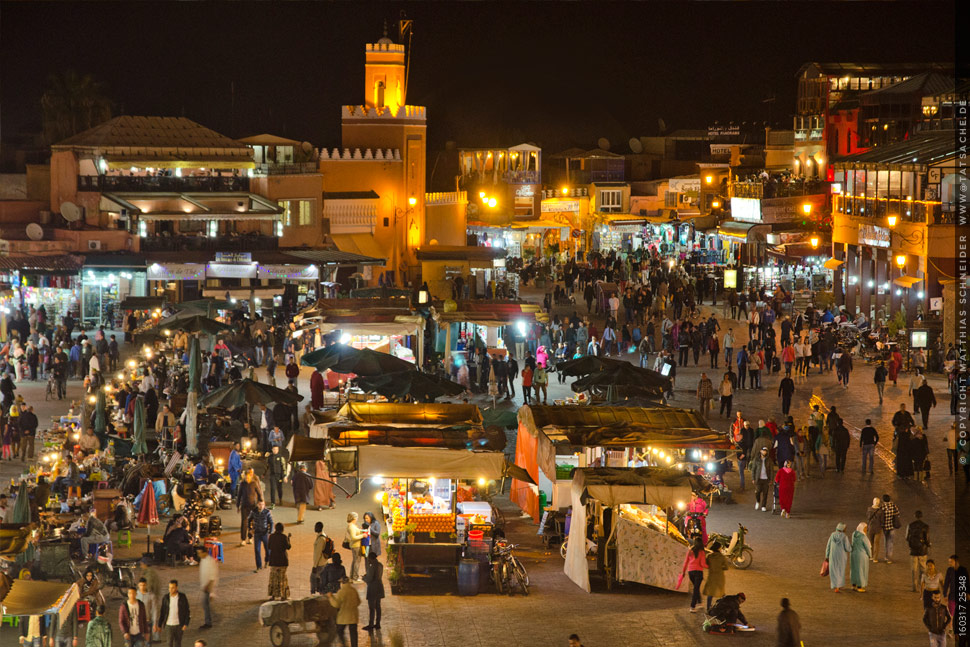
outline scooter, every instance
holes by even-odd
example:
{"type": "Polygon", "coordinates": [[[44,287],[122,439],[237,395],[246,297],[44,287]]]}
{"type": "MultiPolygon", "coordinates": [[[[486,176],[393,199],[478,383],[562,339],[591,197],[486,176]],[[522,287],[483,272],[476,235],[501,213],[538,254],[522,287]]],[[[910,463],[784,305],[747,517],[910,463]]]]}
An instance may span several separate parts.
{"type": "Polygon", "coordinates": [[[730,536],[713,532],[709,532],[709,537],[707,546],[708,550],[716,540],[720,546],[720,552],[737,568],[743,570],[749,568],[753,560],[753,548],[746,544],[745,539],[747,529],[739,522],[739,529],[730,536]]]}

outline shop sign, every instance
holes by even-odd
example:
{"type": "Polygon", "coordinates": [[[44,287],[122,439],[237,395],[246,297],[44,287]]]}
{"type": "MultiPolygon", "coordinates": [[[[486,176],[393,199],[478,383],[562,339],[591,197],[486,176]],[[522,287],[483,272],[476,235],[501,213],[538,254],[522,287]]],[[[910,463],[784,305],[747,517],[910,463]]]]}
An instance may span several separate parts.
{"type": "Polygon", "coordinates": [[[178,264],[170,263],[166,264],[152,263],[146,269],[147,280],[152,281],[168,281],[199,280],[203,279],[205,275],[206,266],[202,264],[178,264]]]}
{"type": "Polygon", "coordinates": [[[257,278],[263,279],[317,280],[319,276],[319,269],[314,265],[306,265],[306,266],[282,264],[273,264],[269,265],[259,265],[258,269],[257,278]]]}
{"type": "Polygon", "coordinates": [[[252,263],[252,254],[249,252],[215,252],[215,263],[252,263]]]}
{"type": "Polygon", "coordinates": [[[697,195],[701,192],[701,182],[699,177],[690,177],[686,178],[671,178],[668,182],[668,188],[670,192],[697,195]]]}
{"type": "Polygon", "coordinates": [[[753,222],[758,223],[762,222],[762,217],[761,200],[757,199],[749,198],[731,197],[731,216],[733,220],[745,222],[753,222]]]}
{"type": "Polygon", "coordinates": [[[541,211],[545,213],[579,212],[580,208],[580,203],[577,201],[544,200],[541,204],[541,211]]]}
{"type": "Polygon", "coordinates": [[[723,155],[730,155],[732,151],[732,146],[728,145],[724,145],[710,144],[710,151],[712,156],[723,155]]]}
{"type": "Polygon", "coordinates": [[[740,134],[740,127],[736,125],[716,125],[708,127],[708,137],[721,136],[736,136],[740,134]]]}
{"type": "Polygon", "coordinates": [[[768,224],[792,222],[803,220],[806,216],[804,208],[806,204],[810,204],[814,213],[818,213],[825,208],[825,195],[816,195],[785,198],[773,198],[761,200],[761,221],[768,224]]]}
{"type": "Polygon", "coordinates": [[[724,283],[723,287],[726,289],[736,289],[737,285],[737,269],[724,269],[724,283]]]}
{"type": "Polygon", "coordinates": [[[942,311],[943,307],[943,297],[931,297],[929,301],[929,307],[930,311],[942,311]]]}
{"type": "Polygon", "coordinates": [[[859,240],[861,244],[888,249],[891,245],[891,234],[890,229],[870,224],[859,224],[859,240]]]}
{"type": "Polygon", "coordinates": [[[255,264],[240,264],[208,263],[206,271],[206,276],[210,278],[226,278],[253,279],[258,278],[258,272],[255,264]]]}
{"type": "Polygon", "coordinates": [[[516,189],[515,194],[516,197],[526,197],[530,198],[534,197],[534,187],[531,185],[522,185],[516,189]]]}

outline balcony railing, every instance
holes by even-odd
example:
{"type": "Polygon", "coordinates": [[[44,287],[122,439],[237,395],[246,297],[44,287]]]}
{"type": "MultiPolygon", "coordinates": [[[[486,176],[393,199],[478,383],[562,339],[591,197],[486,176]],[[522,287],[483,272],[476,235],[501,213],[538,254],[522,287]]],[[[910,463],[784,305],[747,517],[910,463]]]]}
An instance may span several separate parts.
{"type": "Polygon", "coordinates": [[[891,215],[895,215],[902,221],[933,224],[945,224],[945,220],[940,202],[865,197],[842,195],[837,195],[833,201],[835,212],[882,221],[891,215]]]}
{"type": "Polygon", "coordinates": [[[118,176],[98,175],[94,176],[82,175],[78,177],[78,191],[120,192],[230,192],[249,191],[249,178],[244,176],[188,176],[184,177],[168,176],[118,176]]]}
{"type": "Polygon", "coordinates": [[[516,171],[508,171],[504,172],[502,177],[503,181],[509,184],[539,184],[539,172],[532,170],[518,170],[516,171]]]}
{"type": "Polygon", "coordinates": [[[246,234],[242,235],[209,237],[185,235],[177,235],[171,236],[163,234],[150,237],[141,237],[140,242],[141,251],[244,251],[261,251],[278,249],[278,239],[273,236],[246,234]]]}
{"type": "Polygon", "coordinates": [[[730,183],[731,197],[762,199],[789,197],[798,197],[808,195],[824,194],[828,192],[829,183],[812,180],[808,181],[776,182],[769,181],[765,182],[756,180],[730,183]]]}
{"type": "Polygon", "coordinates": [[[823,129],[796,129],[794,135],[795,141],[821,141],[823,136],[823,129]]]}
{"type": "Polygon", "coordinates": [[[604,182],[621,182],[625,181],[625,172],[621,169],[616,170],[589,170],[589,178],[591,183],[604,182]]]}

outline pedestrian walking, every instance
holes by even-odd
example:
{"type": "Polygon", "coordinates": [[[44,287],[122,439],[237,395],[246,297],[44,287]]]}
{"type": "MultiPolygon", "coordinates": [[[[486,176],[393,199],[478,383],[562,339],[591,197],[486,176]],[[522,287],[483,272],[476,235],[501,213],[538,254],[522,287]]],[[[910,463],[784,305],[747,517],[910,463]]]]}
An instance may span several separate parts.
{"type": "Polygon", "coordinates": [[[796,478],[796,474],[792,467],[792,463],[789,459],[784,465],[776,474],[774,479],[778,486],[778,493],[779,503],[781,510],[781,516],[789,519],[792,505],[796,478]]]}
{"type": "Polygon", "coordinates": [[[295,505],[297,509],[297,515],[296,524],[303,524],[307,505],[310,499],[313,487],[313,480],[307,473],[304,463],[297,463],[295,467],[292,471],[291,481],[295,505]]]}
{"type": "Polygon", "coordinates": [[[960,466],[958,455],[957,437],[958,435],[956,422],[952,422],[944,437],[944,442],[946,443],[947,463],[949,475],[953,476],[960,466]]]}
{"type": "Polygon", "coordinates": [[[934,560],[931,559],[926,561],[926,570],[921,576],[919,589],[918,591],[922,599],[924,609],[932,606],[934,597],[942,597],[942,575],[937,569],[934,560]]]}
{"type": "Polygon", "coordinates": [[[874,372],[874,382],[878,393],[879,403],[881,406],[883,403],[884,390],[888,375],[888,371],[884,361],[880,361],[874,372]]]}
{"type": "Polygon", "coordinates": [[[911,561],[912,591],[917,591],[923,574],[926,569],[928,551],[930,544],[928,532],[930,527],[922,519],[922,512],[918,509],[914,514],[915,519],[907,527],[906,540],[910,550],[911,561]]]}
{"type": "Polygon", "coordinates": [[[719,417],[724,417],[728,419],[731,417],[734,385],[729,374],[725,373],[719,386],[718,391],[720,399],[720,406],[719,417]]]}
{"type": "Polygon", "coordinates": [[[313,502],[318,511],[325,508],[332,509],[334,505],[333,484],[326,461],[322,460],[317,460],[314,465],[313,496],[313,502]]]}
{"type": "Polygon", "coordinates": [[[850,580],[853,590],[865,593],[868,583],[870,561],[873,555],[872,546],[867,533],[867,522],[860,522],[852,536],[851,543],[850,566],[850,580]]]}
{"type": "Polygon", "coordinates": [[[912,471],[916,478],[921,483],[925,483],[925,479],[929,477],[929,469],[930,463],[928,459],[929,448],[928,447],[928,442],[922,427],[916,427],[909,441],[909,450],[912,463],[912,471]]]}
{"type": "MultiPolygon", "coordinates": [[[[275,507],[277,500],[282,504],[283,498],[283,482],[286,471],[286,461],[280,450],[280,445],[273,444],[266,455],[268,467],[268,475],[267,473],[271,507],[275,507]]],[[[273,430],[278,430],[278,427],[273,430]]]]}
{"type": "Polygon", "coordinates": [[[884,555],[887,564],[892,564],[894,532],[901,527],[900,512],[896,504],[892,501],[891,497],[888,493],[883,495],[883,529],[883,537],[885,542],[884,555]]]}
{"type": "Polygon", "coordinates": [[[127,647],[146,647],[151,641],[151,635],[148,614],[145,604],[137,598],[138,592],[135,587],[130,587],[127,591],[127,600],[119,606],[119,626],[127,647]]]}
{"type": "Polygon", "coordinates": [[[696,396],[699,402],[699,411],[702,418],[707,419],[710,410],[711,400],[713,397],[713,384],[706,374],[702,372],[696,391],[696,396]]]}
{"type": "Polygon", "coordinates": [[[923,622],[929,633],[929,641],[930,647],[946,647],[947,642],[946,637],[947,630],[953,617],[947,608],[942,603],[942,597],[939,593],[932,597],[932,602],[930,606],[924,610],[923,622]]]}
{"type": "Polygon", "coordinates": [[[536,403],[539,404],[541,399],[541,404],[547,404],[547,396],[548,376],[547,369],[542,365],[538,365],[535,370],[533,377],[533,382],[535,389],[535,395],[536,403]]]}
{"type": "Polygon", "coordinates": [[[284,534],[285,528],[282,523],[276,522],[274,532],[268,537],[269,554],[267,560],[270,570],[270,576],[268,586],[268,594],[271,600],[286,600],[289,596],[289,589],[287,577],[288,559],[288,552],[291,547],[291,534],[284,534]]]}
{"type": "Polygon", "coordinates": [[[521,371],[522,384],[523,398],[524,404],[530,404],[532,397],[532,389],[534,372],[530,365],[526,364],[521,371]]]}
{"type": "Polygon", "coordinates": [[[755,485],[755,510],[759,508],[763,511],[767,510],[767,502],[774,475],[774,468],[766,446],[762,446],[760,449],[753,457],[750,464],[750,468],[752,479],[755,485]]]}
{"type": "Polygon", "coordinates": [[[845,570],[851,549],[849,540],[844,531],[846,526],[840,522],[837,526],[835,531],[830,535],[825,551],[825,558],[828,563],[828,572],[830,580],[830,588],[839,593],[845,582],[845,570]]]}
{"type": "Polygon", "coordinates": [[[844,473],[846,464],[847,453],[851,442],[851,437],[841,417],[832,435],[832,448],[835,454],[835,459],[836,471],[839,473],[844,473]]]}
{"type": "Polygon", "coordinates": [[[257,572],[263,568],[263,559],[264,553],[268,564],[269,556],[269,536],[273,528],[273,520],[271,511],[267,508],[263,500],[258,501],[255,509],[250,512],[249,519],[252,525],[256,568],[253,572],[257,572]]]}
{"type": "Polygon", "coordinates": [[[881,499],[878,497],[873,498],[871,507],[867,509],[866,532],[868,538],[872,549],[871,562],[878,562],[876,555],[878,547],[878,539],[881,537],[884,520],[884,512],[881,499]]]}
{"type": "Polygon", "coordinates": [[[875,448],[879,440],[879,435],[876,429],[872,425],[871,419],[866,419],[865,424],[860,433],[860,445],[862,457],[862,473],[866,475],[867,469],[867,462],[869,467],[868,472],[872,476],[874,467],[874,456],[875,448]]]}
{"type": "Polygon", "coordinates": [[[921,416],[923,429],[928,429],[930,410],[938,405],[933,390],[928,384],[925,377],[922,377],[920,386],[914,390],[913,394],[914,402],[914,410],[919,412],[921,416]]]}
{"type": "Polygon", "coordinates": [[[724,547],[715,539],[710,546],[711,553],[706,558],[708,569],[708,575],[704,582],[702,590],[703,595],[706,596],[706,608],[709,613],[712,603],[715,598],[719,599],[726,594],[726,578],[725,574],[729,567],[727,559],[720,550],[724,547]]]}
{"type": "Polygon", "coordinates": [[[351,566],[350,579],[355,582],[360,581],[360,563],[362,555],[362,539],[368,534],[361,529],[357,522],[359,518],[357,512],[352,512],[347,515],[347,524],[342,547],[351,551],[351,566]]]}
{"type": "Polygon", "coordinates": [[[160,633],[156,630],[158,610],[158,597],[155,592],[149,586],[147,578],[141,577],[137,584],[137,599],[145,605],[146,611],[146,616],[150,632],[150,636],[146,636],[146,642],[158,642],[160,639],[160,633]]]}
{"type": "Polygon", "coordinates": [[[89,622],[85,634],[85,647],[112,647],[112,631],[109,623],[105,617],[106,608],[103,604],[99,604],[96,609],[96,617],[89,622]]]}
{"type": "Polygon", "coordinates": [[[383,584],[383,565],[379,562],[377,553],[368,553],[366,571],[363,579],[366,584],[366,591],[365,595],[368,603],[369,619],[368,625],[362,628],[366,631],[381,630],[381,600],[386,596],[383,584]]]}
{"type": "Polygon", "coordinates": [[[849,383],[849,377],[853,367],[852,359],[850,353],[846,351],[842,351],[839,355],[837,362],[837,372],[839,381],[843,388],[848,389],[849,383]]]}
{"type": "Polygon", "coordinates": [[[202,605],[204,620],[203,624],[199,627],[201,630],[212,628],[213,624],[211,609],[211,600],[218,582],[219,566],[219,561],[205,550],[198,550],[200,592],[202,592],[202,605]]]}
{"type": "Polygon", "coordinates": [[[681,582],[685,574],[689,577],[691,588],[690,611],[692,613],[697,611],[701,601],[701,590],[703,579],[704,571],[707,567],[706,554],[701,538],[696,537],[686,554],[680,577],[681,582]]]}
{"type": "Polygon", "coordinates": [[[238,486],[237,493],[236,508],[240,515],[240,546],[252,542],[249,519],[259,503],[263,501],[263,495],[261,486],[255,478],[253,469],[249,468],[238,486]]]}
{"type": "Polygon", "coordinates": [[[790,607],[790,602],[788,598],[782,598],[780,602],[782,609],[778,616],[777,625],[777,643],[778,647],[804,647],[800,635],[801,628],[799,615],[790,607]]]}
{"type": "MultiPolygon", "coordinates": [[[[958,554],[952,554],[948,560],[948,567],[944,576],[943,597],[946,601],[947,607],[952,617],[955,613],[957,600],[960,592],[964,590],[964,583],[968,581],[968,573],[966,568],[960,565],[960,559],[958,554]]],[[[949,632],[952,633],[952,627],[949,632]]]]}
{"type": "Polygon", "coordinates": [[[156,630],[160,632],[164,626],[166,633],[167,647],[181,647],[183,634],[188,627],[190,620],[190,609],[187,596],[178,590],[178,581],[173,579],[168,583],[168,594],[162,597],[156,630]]]}
{"type": "Polygon", "coordinates": [[[789,415],[791,404],[792,396],[795,391],[795,385],[793,380],[787,375],[780,381],[778,392],[778,396],[782,398],[782,411],[785,416],[789,415]]]}
{"type": "Polygon", "coordinates": [[[342,645],[346,645],[345,634],[347,629],[349,629],[351,647],[358,647],[358,632],[357,627],[359,620],[359,614],[358,609],[360,602],[359,594],[353,586],[349,578],[343,578],[338,593],[327,593],[328,599],[333,607],[337,609],[336,626],[342,645]]]}

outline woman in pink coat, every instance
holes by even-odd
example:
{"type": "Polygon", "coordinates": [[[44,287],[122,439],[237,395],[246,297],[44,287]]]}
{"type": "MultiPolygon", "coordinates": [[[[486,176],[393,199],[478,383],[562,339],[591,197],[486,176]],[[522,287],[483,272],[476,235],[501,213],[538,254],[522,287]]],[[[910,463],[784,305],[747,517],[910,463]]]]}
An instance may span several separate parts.
{"type": "Polygon", "coordinates": [[[536,361],[538,365],[543,367],[547,367],[548,355],[545,346],[539,346],[536,353],[536,361]]]}

